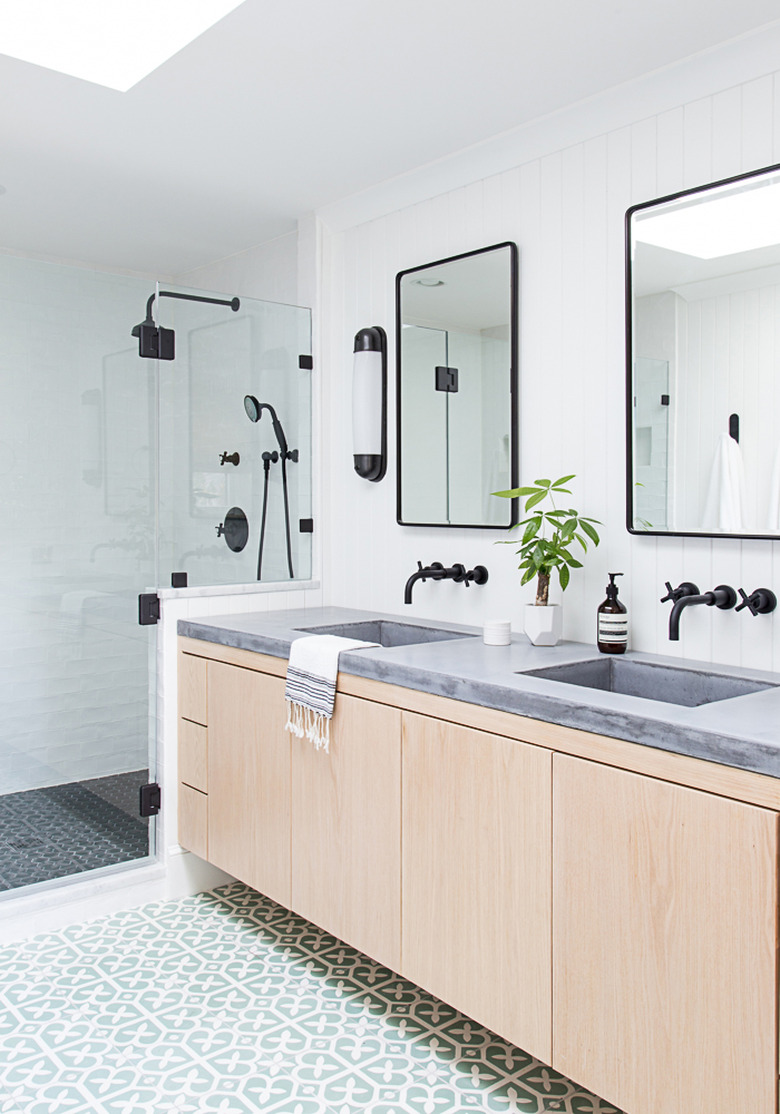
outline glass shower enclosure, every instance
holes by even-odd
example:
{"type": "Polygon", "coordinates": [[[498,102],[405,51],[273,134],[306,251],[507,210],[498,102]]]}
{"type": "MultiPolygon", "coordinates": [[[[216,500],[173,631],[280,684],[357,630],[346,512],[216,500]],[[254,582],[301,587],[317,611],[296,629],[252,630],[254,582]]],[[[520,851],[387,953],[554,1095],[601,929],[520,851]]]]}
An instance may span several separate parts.
{"type": "Polygon", "coordinates": [[[5,524],[0,551],[2,592],[0,662],[0,900],[25,887],[143,864],[156,854],[156,819],[139,815],[140,786],[156,782],[156,627],[138,625],[138,596],[184,572],[190,586],[257,583],[262,534],[261,581],[305,580],[311,575],[311,347],[309,310],[241,298],[238,311],[198,299],[225,297],[137,278],[0,255],[0,458],[5,524]],[[152,293],[155,325],[175,330],[174,360],[141,358],[131,328],[141,321],[152,293]],[[270,406],[287,438],[285,477],[270,406]],[[250,395],[263,404],[259,421],[251,421],[243,400],[250,395]],[[162,289],[189,294],[198,301],[159,297],[162,289]],[[247,525],[236,531],[240,511],[247,525]]]}

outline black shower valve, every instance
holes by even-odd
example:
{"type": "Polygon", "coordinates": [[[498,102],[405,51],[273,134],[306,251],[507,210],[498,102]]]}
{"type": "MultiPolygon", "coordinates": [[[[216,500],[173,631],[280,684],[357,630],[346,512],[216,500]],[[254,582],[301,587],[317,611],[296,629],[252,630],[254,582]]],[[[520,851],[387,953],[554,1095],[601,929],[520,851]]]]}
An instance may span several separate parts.
{"type": "Polygon", "coordinates": [[[741,587],[738,592],[742,598],[742,602],[734,610],[740,611],[746,608],[750,611],[753,616],[760,614],[768,614],[775,610],[777,603],[777,598],[775,594],[771,589],[761,588],[754,590],[749,596],[741,587]]]}
{"type": "Polygon", "coordinates": [[[221,466],[229,463],[235,466],[238,466],[240,462],[240,456],[237,451],[230,454],[226,451],[225,451],[220,454],[220,464],[221,466]]]}

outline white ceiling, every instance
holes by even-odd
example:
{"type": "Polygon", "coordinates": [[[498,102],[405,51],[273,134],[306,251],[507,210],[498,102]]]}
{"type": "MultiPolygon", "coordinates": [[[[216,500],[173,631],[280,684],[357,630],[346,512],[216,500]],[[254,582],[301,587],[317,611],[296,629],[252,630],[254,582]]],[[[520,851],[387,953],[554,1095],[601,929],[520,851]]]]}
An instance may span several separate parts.
{"type": "Polygon", "coordinates": [[[0,247],[144,272],[182,273],[292,230],[299,215],[606,89],[752,30],[777,18],[776,0],[562,0],[551,4],[524,0],[340,0],[249,0],[129,91],[123,94],[0,55],[0,207],[0,247]]]}

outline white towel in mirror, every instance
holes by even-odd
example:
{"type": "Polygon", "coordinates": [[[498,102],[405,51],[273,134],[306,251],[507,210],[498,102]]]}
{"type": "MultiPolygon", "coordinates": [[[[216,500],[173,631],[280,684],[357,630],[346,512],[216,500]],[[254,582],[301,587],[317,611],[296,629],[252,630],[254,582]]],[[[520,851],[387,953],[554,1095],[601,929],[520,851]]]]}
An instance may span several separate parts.
{"type": "Polygon", "coordinates": [[[709,532],[741,533],[743,528],[743,505],[744,473],[742,456],[739,444],[726,431],[719,435],[715,450],[701,528],[709,532]]]}

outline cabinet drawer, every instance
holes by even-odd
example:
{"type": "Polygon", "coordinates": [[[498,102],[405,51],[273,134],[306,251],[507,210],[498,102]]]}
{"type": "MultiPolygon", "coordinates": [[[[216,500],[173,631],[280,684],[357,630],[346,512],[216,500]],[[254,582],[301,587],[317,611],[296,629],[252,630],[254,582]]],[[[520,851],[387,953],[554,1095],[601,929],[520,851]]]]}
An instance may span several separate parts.
{"type": "Polygon", "coordinates": [[[178,682],[179,716],[203,725],[207,725],[207,660],[187,654],[181,653],[179,657],[178,682]]]}
{"type": "Polygon", "coordinates": [[[208,792],[207,742],[208,732],[206,727],[182,718],[179,722],[178,756],[179,764],[179,780],[186,785],[205,793],[208,792]]]}
{"type": "Polygon", "coordinates": [[[202,858],[207,860],[208,849],[207,842],[207,816],[208,798],[206,794],[180,783],[178,799],[178,840],[181,846],[202,858]]]}

